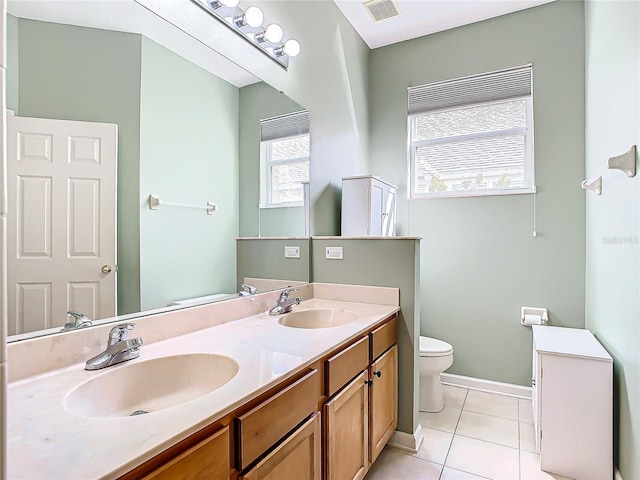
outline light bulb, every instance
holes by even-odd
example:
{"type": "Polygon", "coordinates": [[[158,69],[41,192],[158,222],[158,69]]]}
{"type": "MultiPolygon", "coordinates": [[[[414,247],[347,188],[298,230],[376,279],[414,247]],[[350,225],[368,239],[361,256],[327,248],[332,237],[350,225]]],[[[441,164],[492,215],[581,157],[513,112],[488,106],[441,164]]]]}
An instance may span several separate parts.
{"type": "Polygon", "coordinates": [[[294,57],[298,55],[300,53],[301,47],[298,41],[294,39],[288,39],[284,44],[283,49],[283,53],[290,57],[294,57]]]}
{"type": "Polygon", "coordinates": [[[253,6],[248,8],[244,14],[244,22],[251,27],[257,27],[261,25],[263,21],[264,17],[263,13],[260,8],[253,6]]]}
{"type": "Polygon", "coordinates": [[[277,43],[281,41],[283,37],[283,31],[281,27],[276,24],[271,24],[265,29],[264,36],[264,40],[273,43],[277,43]]]}

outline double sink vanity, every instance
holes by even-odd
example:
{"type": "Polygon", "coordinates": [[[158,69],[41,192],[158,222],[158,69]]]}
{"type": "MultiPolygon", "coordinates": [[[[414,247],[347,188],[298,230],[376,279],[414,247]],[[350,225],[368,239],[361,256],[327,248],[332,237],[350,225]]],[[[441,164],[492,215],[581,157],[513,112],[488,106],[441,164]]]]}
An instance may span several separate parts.
{"type": "Polygon", "coordinates": [[[133,332],[143,340],[138,357],[98,370],[85,370],[85,362],[104,351],[113,323],[52,337],[36,338],[8,345],[9,363],[7,446],[9,479],[153,479],[198,478],[216,479],[303,478],[316,479],[363,478],[397,426],[397,337],[398,289],[311,283],[297,289],[302,303],[274,316],[267,311],[279,303],[278,292],[270,292],[138,318],[133,332]]]}

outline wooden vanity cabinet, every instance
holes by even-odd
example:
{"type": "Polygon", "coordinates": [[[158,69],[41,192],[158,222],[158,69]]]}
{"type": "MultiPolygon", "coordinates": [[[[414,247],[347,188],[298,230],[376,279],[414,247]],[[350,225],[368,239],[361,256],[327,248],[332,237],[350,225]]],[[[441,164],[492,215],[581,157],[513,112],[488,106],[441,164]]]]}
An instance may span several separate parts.
{"type": "Polygon", "coordinates": [[[365,337],[331,357],[325,363],[325,393],[330,397],[323,407],[325,480],[362,479],[382,450],[397,426],[397,356],[396,337],[397,320],[395,316],[389,321],[377,328],[365,337]]]}
{"type": "Polygon", "coordinates": [[[268,450],[312,414],[317,411],[318,399],[318,394],[320,390],[320,375],[317,369],[313,369],[301,378],[236,419],[237,446],[236,450],[237,460],[236,464],[238,471],[243,471],[268,450]]]}
{"type": "Polygon", "coordinates": [[[372,464],[377,458],[395,430],[397,425],[397,401],[398,381],[397,366],[398,362],[397,353],[397,346],[393,345],[389,350],[378,358],[370,367],[370,377],[372,381],[369,391],[369,460],[372,464]]]}
{"type": "Polygon", "coordinates": [[[163,465],[143,477],[136,477],[145,480],[228,480],[230,471],[229,450],[229,428],[225,427],[177,456],[169,460],[163,465]]]}
{"type": "Polygon", "coordinates": [[[123,476],[118,480],[278,480],[282,479],[325,480],[362,479],[397,426],[397,359],[396,334],[397,322],[395,314],[378,327],[315,362],[302,371],[193,435],[175,445],[123,476]]]}
{"type": "Polygon", "coordinates": [[[325,428],[325,480],[350,479],[358,480],[363,479],[369,467],[368,456],[368,425],[369,421],[368,384],[368,371],[362,371],[352,382],[323,406],[323,417],[325,428]]]}
{"type": "Polygon", "coordinates": [[[320,413],[316,412],[262,460],[239,478],[243,480],[278,480],[285,479],[308,480],[321,480],[322,476],[321,465],[321,440],[320,413]]]}

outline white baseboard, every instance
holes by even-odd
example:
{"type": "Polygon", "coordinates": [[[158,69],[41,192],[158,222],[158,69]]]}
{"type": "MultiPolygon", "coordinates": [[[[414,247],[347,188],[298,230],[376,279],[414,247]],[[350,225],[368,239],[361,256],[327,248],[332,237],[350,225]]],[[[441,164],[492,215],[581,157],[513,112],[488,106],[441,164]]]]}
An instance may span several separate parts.
{"type": "Polygon", "coordinates": [[[470,389],[511,396],[526,399],[531,399],[531,388],[519,385],[505,383],[446,373],[441,373],[441,383],[448,385],[462,387],[470,389]]]}
{"type": "Polygon", "coordinates": [[[621,473],[618,468],[615,468],[614,476],[614,480],[623,480],[621,473]]]}
{"type": "Polygon", "coordinates": [[[413,434],[402,432],[396,430],[392,435],[387,445],[391,447],[411,452],[412,453],[417,453],[421,446],[423,440],[422,427],[419,423],[413,434]]]}

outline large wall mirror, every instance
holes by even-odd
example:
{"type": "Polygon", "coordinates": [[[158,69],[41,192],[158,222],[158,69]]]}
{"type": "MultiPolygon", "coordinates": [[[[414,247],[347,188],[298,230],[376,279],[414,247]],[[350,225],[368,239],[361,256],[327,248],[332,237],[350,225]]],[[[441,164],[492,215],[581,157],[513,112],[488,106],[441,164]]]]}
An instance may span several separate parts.
{"type": "MultiPolygon", "coordinates": [[[[135,2],[8,1],[7,32],[7,103],[8,113],[9,227],[8,255],[9,341],[61,330],[68,309],[79,310],[94,320],[165,308],[184,299],[221,294],[237,294],[240,287],[236,269],[236,237],[261,235],[261,211],[258,202],[240,219],[240,202],[254,198],[260,182],[260,120],[304,110],[301,106],[135,2]],[[252,181],[240,183],[240,168],[252,172],[252,181]],[[157,209],[150,209],[150,194],[161,199],[157,209]]],[[[304,216],[301,208],[268,211],[269,235],[304,235],[304,216]]]]}

